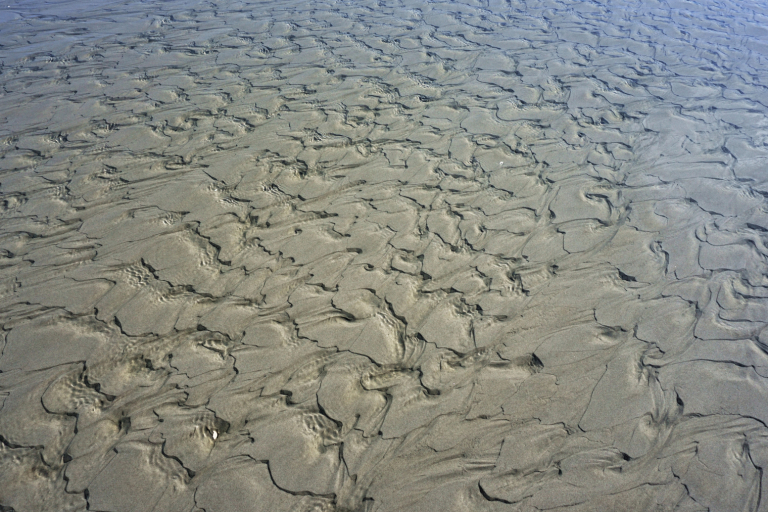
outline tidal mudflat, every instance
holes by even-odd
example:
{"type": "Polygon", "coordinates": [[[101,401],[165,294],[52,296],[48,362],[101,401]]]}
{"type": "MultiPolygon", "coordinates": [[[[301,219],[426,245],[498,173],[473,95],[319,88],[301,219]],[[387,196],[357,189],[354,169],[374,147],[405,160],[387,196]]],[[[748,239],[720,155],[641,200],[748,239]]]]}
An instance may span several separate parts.
{"type": "Polygon", "coordinates": [[[204,512],[281,511],[768,511],[768,329],[768,8],[758,1],[450,1],[114,1],[92,2],[7,0],[0,17],[0,511],[204,512]]]}

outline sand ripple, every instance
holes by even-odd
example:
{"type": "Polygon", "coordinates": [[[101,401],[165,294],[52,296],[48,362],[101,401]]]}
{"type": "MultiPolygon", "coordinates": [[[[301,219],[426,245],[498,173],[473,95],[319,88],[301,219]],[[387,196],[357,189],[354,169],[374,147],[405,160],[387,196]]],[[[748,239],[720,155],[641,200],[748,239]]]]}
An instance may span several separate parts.
{"type": "Polygon", "coordinates": [[[0,508],[4,511],[303,511],[766,510],[764,470],[768,464],[768,266],[768,10],[757,2],[700,2],[404,1],[136,2],[80,3],[14,1],[0,12],[0,508]]]}

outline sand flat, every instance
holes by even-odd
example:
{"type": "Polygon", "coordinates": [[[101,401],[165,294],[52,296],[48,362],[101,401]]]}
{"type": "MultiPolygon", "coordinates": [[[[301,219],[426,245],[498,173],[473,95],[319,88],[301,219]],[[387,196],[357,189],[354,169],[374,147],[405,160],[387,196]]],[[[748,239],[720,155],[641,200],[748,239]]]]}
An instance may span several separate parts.
{"type": "Polygon", "coordinates": [[[0,8],[0,509],[13,512],[440,511],[765,510],[768,460],[768,166],[768,11],[760,3],[663,1],[582,2],[467,0],[453,2],[369,1],[74,2],[11,0],[0,8]]]}

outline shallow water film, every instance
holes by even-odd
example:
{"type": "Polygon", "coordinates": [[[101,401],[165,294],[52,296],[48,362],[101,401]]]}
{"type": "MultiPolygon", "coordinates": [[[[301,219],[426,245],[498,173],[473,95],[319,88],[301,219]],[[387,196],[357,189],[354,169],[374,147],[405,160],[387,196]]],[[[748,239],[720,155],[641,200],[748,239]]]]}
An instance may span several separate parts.
{"type": "Polygon", "coordinates": [[[768,202],[768,7],[759,2],[721,1],[354,1],[70,2],[11,0],[0,12],[0,510],[5,512],[482,511],[768,511],[764,471],[768,466],[768,202]]]}

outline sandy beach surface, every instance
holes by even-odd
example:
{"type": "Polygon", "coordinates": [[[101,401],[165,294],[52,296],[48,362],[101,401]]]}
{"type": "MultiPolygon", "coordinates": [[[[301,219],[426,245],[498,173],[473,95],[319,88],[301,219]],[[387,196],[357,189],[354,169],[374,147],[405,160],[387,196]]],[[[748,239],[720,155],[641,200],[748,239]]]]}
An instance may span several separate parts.
{"type": "Polygon", "coordinates": [[[0,8],[0,506],[2,512],[139,512],[768,511],[768,265],[768,8],[759,1],[419,1],[414,0],[90,1],[7,0],[0,8]]]}

